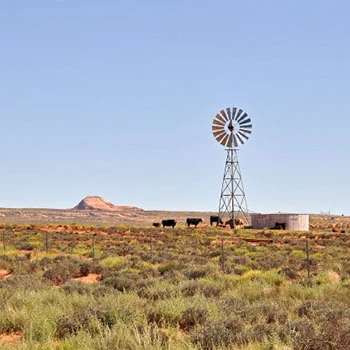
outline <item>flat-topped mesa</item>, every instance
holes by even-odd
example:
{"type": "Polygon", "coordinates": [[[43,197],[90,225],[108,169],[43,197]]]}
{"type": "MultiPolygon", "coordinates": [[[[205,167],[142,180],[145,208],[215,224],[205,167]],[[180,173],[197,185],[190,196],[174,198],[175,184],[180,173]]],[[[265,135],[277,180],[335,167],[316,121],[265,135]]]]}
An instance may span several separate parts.
{"type": "Polygon", "coordinates": [[[117,206],[105,200],[101,197],[97,196],[86,196],[81,202],[72,209],[79,210],[89,210],[110,211],[121,211],[126,210],[139,211],[143,211],[143,209],[136,207],[123,205],[119,206],[117,206]]]}

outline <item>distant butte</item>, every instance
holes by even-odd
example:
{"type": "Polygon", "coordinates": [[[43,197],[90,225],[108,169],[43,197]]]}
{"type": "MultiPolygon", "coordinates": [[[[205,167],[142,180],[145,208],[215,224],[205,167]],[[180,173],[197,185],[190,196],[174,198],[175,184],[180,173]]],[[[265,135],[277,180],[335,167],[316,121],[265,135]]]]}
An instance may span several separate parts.
{"type": "Polygon", "coordinates": [[[143,211],[143,209],[137,207],[129,206],[121,205],[123,206],[118,206],[113,204],[98,196],[86,196],[81,202],[72,209],[79,210],[89,210],[110,211],[119,211],[128,210],[139,211],[143,211]]]}

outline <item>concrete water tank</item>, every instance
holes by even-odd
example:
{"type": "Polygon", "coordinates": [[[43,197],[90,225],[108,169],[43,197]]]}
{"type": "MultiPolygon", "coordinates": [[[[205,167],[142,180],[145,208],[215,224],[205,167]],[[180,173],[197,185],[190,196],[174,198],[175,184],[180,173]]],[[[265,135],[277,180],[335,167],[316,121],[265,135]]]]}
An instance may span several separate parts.
{"type": "Polygon", "coordinates": [[[256,229],[271,228],[275,227],[275,223],[285,223],[285,230],[304,231],[309,231],[309,214],[303,214],[281,213],[275,214],[251,214],[251,221],[252,227],[256,229]]]}

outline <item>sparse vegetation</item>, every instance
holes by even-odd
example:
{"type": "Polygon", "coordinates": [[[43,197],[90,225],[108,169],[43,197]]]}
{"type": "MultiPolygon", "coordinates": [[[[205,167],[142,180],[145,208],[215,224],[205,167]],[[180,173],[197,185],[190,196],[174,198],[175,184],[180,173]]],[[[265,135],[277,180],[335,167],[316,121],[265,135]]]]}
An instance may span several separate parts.
{"type": "Polygon", "coordinates": [[[348,259],[350,236],[323,230],[309,234],[283,231],[229,230],[204,227],[196,229],[176,228],[166,230],[141,227],[87,227],[76,223],[72,225],[1,225],[0,230],[6,233],[0,247],[0,348],[15,349],[171,349],[213,350],[218,349],[350,349],[350,266],[348,259]],[[309,239],[310,259],[306,260],[305,243],[309,239]],[[4,338],[12,335],[16,341],[10,342],[4,338]],[[267,237],[273,240],[272,245],[263,240],[267,237]],[[256,238],[254,243],[247,238],[256,238]]]}

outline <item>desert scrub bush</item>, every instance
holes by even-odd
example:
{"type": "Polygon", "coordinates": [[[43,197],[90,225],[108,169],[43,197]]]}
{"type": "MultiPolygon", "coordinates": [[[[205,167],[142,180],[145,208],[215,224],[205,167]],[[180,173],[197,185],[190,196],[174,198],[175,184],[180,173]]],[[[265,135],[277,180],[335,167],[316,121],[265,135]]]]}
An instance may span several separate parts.
{"type": "Polygon", "coordinates": [[[269,289],[266,284],[258,280],[252,281],[239,279],[241,280],[235,285],[234,289],[230,291],[231,295],[239,296],[244,294],[244,298],[246,301],[251,303],[256,301],[257,300],[261,300],[266,297],[265,293],[269,291],[269,289]]]}
{"type": "Polygon", "coordinates": [[[14,310],[10,311],[9,309],[4,309],[6,310],[0,310],[0,333],[3,334],[8,334],[17,332],[21,332],[25,329],[25,325],[27,321],[27,314],[24,312],[20,310],[14,310]]]}
{"type": "Polygon", "coordinates": [[[196,348],[191,346],[191,344],[184,339],[179,338],[178,334],[173,334],[164,330],[154,325],[148,325],[141,327],[131,326],[133,327],[126,327],[123,323],[119,323],[112,329],[105,329],[100,333],[98,337],[94,336],[87,332],[80,332],[75,336],[69,337],[60,342],[60,348],[65,349],[104,350],[136,350],[165,350],[195,350],[196,348]]]}
{"type": "Polygon", "coordinates": [[[80,265],[78,260],[73,259],[66,257],[59,256],[52,260],[57,263],[53,266],[51,266],[44,272],[43,276],[47,279],[51,281],[56,284],[61,284],[65,282],[71,278],[80,277],[81,275],[80,265]]]}
{"type": "Polygon", "coordinates": [[[14,256],[9,255],[5,254],[1,254],[0,257],[0,269],[11,270],[14,263],[14,256]]]}
{"type": "Polygon", "coordinates": [[[57,307],[58,298],[59,294],[52,291],[53,290],[29,291],[22,290],[12,294],[11,298],[7,299],[0,312],[0,333],[18,331],[24,334],[26,339],[38,341],[42,341],[44,339],[52,338],[54,333],[57,315],[61,313],[61,308],[57,307]]]}
{"type": "Polygon", "coordinates": [[[80,272],[80,276],[88,276],[92,271],[92,264],[88,262],[84,261],[79,264],[80,272]]]}
{"type": "Polygon", "coordinates": [[[69,335],[76,334],[82,330],[88,330],[90,334],[94,335],[102,326],[110,328],[117,323],[117,315],[113,310],[101,305],[89,305],[87,308],[74,311],[73,314],[65,315],[58,321],[57,325],[56,334],[59,338],[63,338],[69,335]]]}
{"type": "Polygon", "coordinates": [[[250,269],[248,266],[239,264],[235,264],[231,262],[228,262],[226,265],[226,271],[234,274],[242,276],[244,274],[250,270],[250,269]]]}
{"type": "Polygon", "coordinates": [[[350,345],[350,326],[349,309],[344,305],[333,303],[308,302],[298,307],[298,312],[302,317],[292,321],[289,325],[290,333],[294,336],[292,337],[293,345],[293,349],[305,349],[305,344],[308,344],[310,349],[319,349],[323,350],[330,349],[348,349],[350,345]]]}
{"type": "Polygon", "coordinates": [[[186,265],[180,262],[169,262],[165,264],[163,264],[160,266],[159,266],[158,270],[161,275],[165,275],[169,272],[178,271],[184,270],[186,267],[186,265]]]}
{"type": "Polygon", "coordinates": [[[286,279],[293,280],[297,280],[299,277],[299,271],[290,267],[283,267],[277,272],[280,274],[286,278],[286,279]]]}
{"type": "Polygon", "coordinates": [[[111,227],[110,226],[109,231],[114,232],[115,230],[119,233],[130,233],[130,227],[128,225],[120,224],[115,227],[111,227]]]}
{"type": "Polygon", "coordinates": [[[207,272],[205,268],[206,267],[199,268],[201,267],[198,267],[194,268],[187,268],[187,269],[183,271],[184,276],[189,279],[192,280],[193,280],[205,277],[207,272]]]}
{"type": "Polygon", "coordinates": [[[311,259],[318,261],[319,261],[324,257],[324,253],[322,252],[316,252],[312,254],[311,255],[311,259]]]}
{"type": "Polygon", "coordinates": [[[208,310],[202,307],[191,306],[182,312],[179,322],[180,329],[187,331],[187,332],[191,330],[195,327],[201,325],[205,322],[208,317],[208,310]]]}
{"type": "Polygon", "coordinates": [[[87,285],[79,281],[71,280],[66,281],[61,287],[61,291],[64,293],[68,294],[72,294],[75,293],[83,295],[84,294],[90,294],[92,293],[92,289],[91,285],[87,285]]]}
{"type": "MultiPolygon", "coordinates": [[[[24,332],[26,340],[30,342],[43,342],[56,337],[63,338],[76,335],[83,330],[87,331],[92,335],[97,335],[105,328],[113,328],[117,321],[129,326],[133,325],[142,326],[146,324],[146,320],[142,310],[143,308],[138,298],[131,295],[120,296],[111,293],[104,297],[89,295],[83,295],[75,293],[71,294],[67,294],[59,290],[31,293],[22,293],[6,303],[16,305],[15,313],[13,309],[5,309],[9,315],[16,315],[15,324],[20,325],[15,329],[24,332]],[[25,323],[17,319],[21,316],[25,323]]],[[[0,312],[2,321],[7,323],[7,329],[13,328],[9,322],[8,317],[0,312]]]]}
{"type": "Polygon", "coordinates": [[[196,304],[195,299],[188,301],[181,297],[177,297],[165,300],[160,300],[147,304],[145,310],[148,324],[156,324],[161,327],[177,327],[184,311],[189,308],[191,304],[196,304]]]}
{"type": "Polygon", "coordinates": [[[105,297],[99,302],[106,307],[113,310],[116,314],[117,319],[127,325],[132,326],[132,325],[139,326],[143,326],[147,324],[146,318],[146,314],[145,310],[147,303],[144,299],[139,298],[136,293],[128,293],[123,294],[119,293],[117,296],[112,294],[105,297]]]}
{"type": "Polygon", "coordinates": [[[111,269],[120,268],[128,265],[128,259],[123,257],[115,256],[110,256],[100,260],[100,264],[102,268],[109,268],[111,269]]]}
{"type": "Polygon", "coordinates": [[[207,276],[216,276],[220,273],[220,269],[218,265],[212,262],[207,262],[204,266],[205,271],[207,276]]]}
{"type": "Polygon", "coordinates": [[[138,295],[143,298],[154,301],[161,300],[165,300],[175,298],[180,296],[180,292],[178,287],[168,281],[161,281],[155,279],[151,280],[147,280],[143,283],[139,283],[136,289],[138,295]]]}
{"type": "Polygon", "coordinates": [[[137,285],[144,280],[140,275],[138,271],[134,271],[130,269],[129,270],[125,270],[114,272],[116,271],[103,271],[101,278],[101,283],[104,285],[109,286],[121,292],[128,291],[136,289],[137,285]]]}
{"type": "Polygon", "coordinates": [[[27,275],[13,275],[6,279],[7,280],[0,281],[0,290],[1,288],[12,290],[13,292],[18,290],[25,291],[39,291],[44,289],[48,289],[52,284],[47,281],[40,276],[35,275],[31,275],[25,274],[27,275]]]}
{"type": "Polygon", "coordinates": [[[191,339],[193,343],[199,347],[199,349],[205,350],[224,349],[233,348],[234,345],[241,345],[247,342],[241,334],[240,334],[243,328],[243,323],[238,319],[230,321],[223,321],[223,320],[211,323],[202,327],[200,327],[191,332],[191,339]],[[242,339],[238,338],[242,337],[242,339]]]}
{"type": "Polygon", "coordinates": [[[254,246],[254,250],[251,246],[250,250],[248,249],[246,245],[242,247],[237,247],[234,251],[234,255],[237,256],[247,256],[247,254],[252,252],[256,252],[256,248],[254,246]]]}
{"type": "Polygon", "coordinates": [[[243,281],[245,280],[256,281],[264,283],[271,285],[275,285],[277,286],[281,285],[284,280],[284,277],[280,274],[279,274],[278,270],[258,271],[254,270],[250,270],[245,273],[241,277],[243,281]]]}
{"type": "Polygon", "coordinates": [[[202,279],[203,280],[191,280],[183,283],[182,287],[181,288],[181,292],[184,297],[191,297],[197,294],[203,294],[205,297],[209,298],[214,297],[218,297],[223,293],[225,289],[223,285],[218,284],[217,281],[214,281],[202,279]]]}

